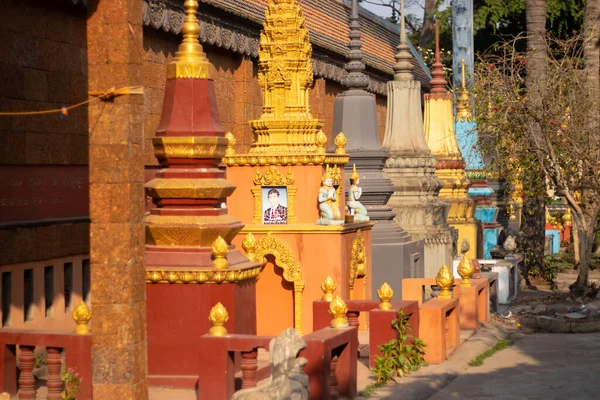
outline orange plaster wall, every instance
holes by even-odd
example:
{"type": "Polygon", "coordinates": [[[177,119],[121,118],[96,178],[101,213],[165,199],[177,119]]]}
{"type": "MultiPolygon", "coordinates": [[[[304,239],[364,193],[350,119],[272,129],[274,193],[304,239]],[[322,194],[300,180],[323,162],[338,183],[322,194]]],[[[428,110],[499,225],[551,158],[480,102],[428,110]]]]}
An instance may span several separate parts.
{"type": "MultiPolygon", "coordinates": [[[[331,275],[338,287],[335,294],[349,299],[348,281],[350,267],[352,243],[356,237],[356,231],[325,233],[279,233],[275,231],[271,233],[281,241],[285,242],[294,254],[296,260],[302,268],[302,278],[305,284],[302,307],[302,326],[304,334],[312,332],[312,302],[321,298],[322,294],[320,287],[327,275],[331,275]]],[[[293,326],[294,310],[292,298],[293,294],[293,285],[285,286],[281,281],[282,270],[276,266],[274,273],[271,262],[267,264],[257,282],[257,334],[261,335],[274,334],[279,334],[285,329],[293,326]]],[[[354,299],[358,299],[371,298],[371,293],[368,282],[365,293],[364,279],[358,279],[355,284],[354,299]]],[[[363,229],[363,233],[367,250],[367,280],[371,275],[372,271],[371,258],[371,229],[363,229]]],[[[240,248],[244,235],[240,234],[234,239],[233,244],[240,248]]],[[[258,241],[266,234],[252,232],[258,241]]],[[[365,328],[366,320],[362,315],[360,322],[365,328]]],[[[271,258],[270,261],[278,261],[271,258]]]]}

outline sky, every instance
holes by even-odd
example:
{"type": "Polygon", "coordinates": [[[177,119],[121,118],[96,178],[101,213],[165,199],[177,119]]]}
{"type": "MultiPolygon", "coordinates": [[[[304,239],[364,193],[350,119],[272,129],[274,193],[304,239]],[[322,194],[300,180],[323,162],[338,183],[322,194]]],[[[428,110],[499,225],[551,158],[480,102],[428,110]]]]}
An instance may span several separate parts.
{"type": "MultiPolygon", "coordinates": [[[[366,3],[362,2],[360,6],[380,16],[385,17],[391,17],[391,10],[389,7],[379,6],[371,4],[366,3]]],[[[423,8],[417,5],[411,5],[406,7],[406,12],[413,14],[422,18],[423,8]]],[[[396,8],[400,9],[400,0],[397,0],[396,8]]],[[[376,3],[381,1],[379,0],[369,0],[376,3]]],[[[385,2],[389,2],[389,0],[382,0],[385,2]]]]}

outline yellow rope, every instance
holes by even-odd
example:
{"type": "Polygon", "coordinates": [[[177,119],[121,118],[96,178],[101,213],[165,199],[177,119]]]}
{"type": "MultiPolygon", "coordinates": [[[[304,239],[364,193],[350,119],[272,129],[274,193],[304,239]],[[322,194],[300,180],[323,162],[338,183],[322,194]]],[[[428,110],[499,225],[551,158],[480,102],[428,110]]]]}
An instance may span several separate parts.
{"type": "Polygon", "coordinates": [[[47,114],[60,113],[64,115],[68,115],[68,111],[73,109],[90,103],[94,101],[112,98],[121,95],[139,95],[143,94],[143,88],[140,86],[128,86],[116,90],[112,88],[104,92],[89,92],[89,95],[95,97],[73,105],[56,109],[37,111],[13,112],[0,112],[0,116],[15,116],[42,115],[47,114]]]}

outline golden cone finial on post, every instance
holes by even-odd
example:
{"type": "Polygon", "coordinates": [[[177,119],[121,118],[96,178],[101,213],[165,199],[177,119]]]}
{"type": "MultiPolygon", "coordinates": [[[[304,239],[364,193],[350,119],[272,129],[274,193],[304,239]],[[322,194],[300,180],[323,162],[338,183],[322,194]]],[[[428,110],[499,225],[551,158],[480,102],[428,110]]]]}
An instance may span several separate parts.
{"type": "Polygon", "coordinates": [[[341,132],[334,138],[334,143],[336,147],[335,154],[342,155],[343,155],[347,154],[345,150],[345,147],[347,143],[347,139],[344,134],[341,132]]]}
{"type": "Polygon", "coordinates": [[[436,284],[441,288],[438,298],[443,299],[452,299],[452,291],[454,283],[454,279],[452,274],[450,270],[447,265],[443,265],[439,271],[436,277],[436,284]]]}
{"type": "Polygon", "coordinates": [[[391,299],[392,299],[394,293],[392,289],[388,283],[384,282],[377,291],[378,297],[381,303],[380,303],[378,308],[381,310],[388,311],[392,309],[391,299]]]}
{"type": "Polygon", "coordinates": [[[227,311],[225,307],[219,302],[211,309],[208,318],[212,326],[209,331],[209,335],[221,337],[227,335],[227,331],[224,326],[228,320],[229,316],[227,311]]]}
{"type": "Polygon", "coordinates": [[[234,135],[230,132],[227,132],[224,137],[228,139],[228,142],[225,155],[227,156],[231,156],[235,154],[236,152],[234,148],[234,147],[237,142],[234,135]]]}
{"type": "Polygon", "coordinates": [[[319,130],[319,131],[316,136],[315,143],[317,147],[317,154],[326,154],[326,151],[325,146],[327,142],[327,138],[325,134],[322,130],[319,130]]]}
{"type": "Polygon", "coordinates": [[[469,259],[468,260],[465,254],[460,262],[457,270],[462,279],[460,285],[462,287],[472,287],[470,279],[474,272],[473,266],[469,259]]]}
{"type": "Polygon", "coordinates": [[[210,78],[209,71],[209,62],[198,39],[200,31],[200,26],[196,14],[199,4],[197,0],[186,0],[184,3],[186,17],[181,29],[183,36],[183,40],[176,53],[173,61],[167,65],[167,79],[206,79],[210,78]]]}
{"type": "Polygon", "coordinates": [[[457,110],[456,117],[459,121],[467,120],[473,117],[471,107],[469,92],[466,86],[465,65],[464,59],[461,59],[462,77],[462,83],[461,87],[457,89],[458,95],[457,99],[456,112],[457,110]]]}
{"type": "Polygon", "coordinates": [[[346,315],[348,311],[347,305],[341,297],[335,295],[330,304],[329,312],[332,317],[333,318],[331,322],[330,327],[335,328],[343,328],[348,327],[348,321],[346,315]]]}
{"type": "Polygon", "coordinates": [[[229,263],[226,257],[229,251],[229,247],[226,241],[220,236],[213,242],[212,248],[212,255],[214,259],[212,263],[214,268],[219,269],[225,269],[228,267],[229,263]]]}
{"type": "Polygon", "coordinates": [[[82,300],[72,313],[72,315],[77,325],[74,332],[77,334],[87,334],[90,332],[88,324],[91,318],[91,312],[84,301],[82,300]]]}
{"type": "Polygon", "coordinates": [[[334,281],[330,275],[327,275],[327,276],[321,285],[321,289],[323,292],[322,300],[330,302],[333,300],[333,294],[337,287],[334,281]]]}

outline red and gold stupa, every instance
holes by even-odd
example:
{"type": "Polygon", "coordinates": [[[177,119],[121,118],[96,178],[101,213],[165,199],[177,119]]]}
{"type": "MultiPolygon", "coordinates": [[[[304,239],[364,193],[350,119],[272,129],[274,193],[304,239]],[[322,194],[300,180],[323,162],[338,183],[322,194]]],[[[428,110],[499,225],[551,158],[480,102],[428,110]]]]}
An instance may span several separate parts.
{"type": "MultiPolygon", "coordinates": [[[[168,65],[162,117],[153,140],[155,154],[162,168],[145,187],[155,206],[146,218],[146,272],[149,381],[151,385],[194,388],[198,378],[197,361],[197,337],[209,331],[210,323],[206,317],[215,303],[221,302],[231,314],[225,329],[232,333],[256,334],[256,276],[260,273],[261,265],[248,259],[231,242],[244,226],[239,220],[229,215],[223,204],[236,188],[225,178],[225,169],[219,167],[228,144],[219,116],[209,62],[198,40],[200,28],[196,15],[199,1],[187,0],[184,5],[187,14],[182,29],[184,39],[173,61],[168,65]]],[[[247,246],[252,248],[252,239],[247,246]]]]}

